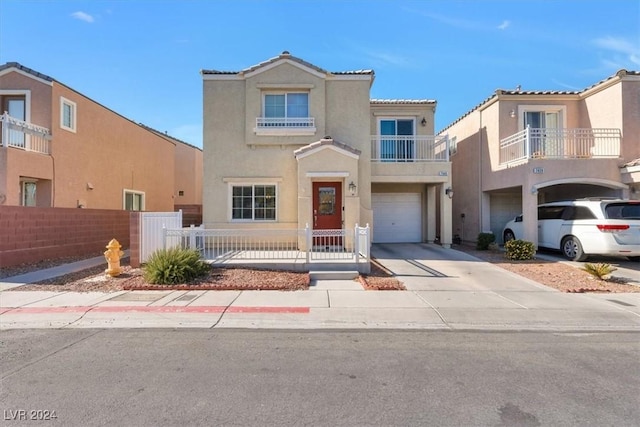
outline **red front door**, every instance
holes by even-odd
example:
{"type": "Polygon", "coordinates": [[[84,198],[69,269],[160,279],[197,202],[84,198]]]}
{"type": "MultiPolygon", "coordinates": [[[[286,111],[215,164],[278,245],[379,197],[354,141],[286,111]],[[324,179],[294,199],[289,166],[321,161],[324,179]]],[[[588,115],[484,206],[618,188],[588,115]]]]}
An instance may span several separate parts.
{"type": "MultiPolygon", "coordinates": [[[[313,230],[342,230],[342,182],[313,182],[313,230]]],[[[331,246],[342,245],[342,238],[325,236],[327,237],[314,237],[314,246],[331,246]]]]}

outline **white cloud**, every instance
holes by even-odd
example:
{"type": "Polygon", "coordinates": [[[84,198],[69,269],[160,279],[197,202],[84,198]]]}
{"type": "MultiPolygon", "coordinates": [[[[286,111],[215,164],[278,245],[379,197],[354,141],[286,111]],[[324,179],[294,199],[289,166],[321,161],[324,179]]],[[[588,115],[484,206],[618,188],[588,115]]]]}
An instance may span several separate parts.
{"type": "Polygon", "coordinates": [[[501,30],[505,30],[506,28],[510,26],[511,22],[508,20],[504,20],[497,28],[501,30]]]}
{"type": "Polygon", "coordinates": [[[93,23],[94,22],[94,18],[93,16],[81,11],[78,11],[73,13],[72,12],[71,16],[76,19],[84,21],[89,23],[93,23]]]}
{"type": "Polygon", "coordinates": [[[640,45],[632,43],[628,40],[621,37],[607,36],[593,40],[593,42],[596,46],[609,52],[612,57],[602,59],[603,64],[612,68],[618,68],[635,67],[640,66],[640,45]]]}

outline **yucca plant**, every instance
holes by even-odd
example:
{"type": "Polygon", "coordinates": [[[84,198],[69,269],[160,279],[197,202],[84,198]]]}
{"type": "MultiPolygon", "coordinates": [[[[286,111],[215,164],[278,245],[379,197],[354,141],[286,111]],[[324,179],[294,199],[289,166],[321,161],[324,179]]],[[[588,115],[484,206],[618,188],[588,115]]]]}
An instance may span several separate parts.
{"type": "Polygon", "coordinates": [[[163,284],[167,285],[176,284],[183,284],[188,282],[207,273],[210,267],[201,257],[198,251],[189,249],[175,248],[157,250],[151,254],[144,268],[144,277],[147,282],[151,284],[163,284]]]}
{"type": "Polygon", "coordinates": [[[582,269],[588,273],[596,277],[600,280],[607,280],[610,276],[612,272],[616,270],[616,268],[606,263],[596,263],[594,264],[590,263],[586,263],[582,269]]]}

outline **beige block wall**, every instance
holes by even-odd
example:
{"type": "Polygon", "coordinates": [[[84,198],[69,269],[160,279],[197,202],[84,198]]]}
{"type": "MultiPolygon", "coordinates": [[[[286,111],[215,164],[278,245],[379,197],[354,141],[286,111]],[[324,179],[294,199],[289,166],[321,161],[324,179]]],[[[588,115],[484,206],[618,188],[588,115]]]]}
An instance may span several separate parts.
{"type": "Polygon", "coordinates": [[[173,211],[174,171],[174,144],[113,112],[63,85],[54,82],[52,96],[52,156],[55,162],[54,207],[77,207],[80,200],[87,208],[104,209],[123,209],[123,189],[145,192],[145,211],[173,211]],[[60,96],[76,103],[76,132],[70,132],[60,127],[60,96]],[[87,183],[92,183],[93,189],[88,189],[87,183]]]}

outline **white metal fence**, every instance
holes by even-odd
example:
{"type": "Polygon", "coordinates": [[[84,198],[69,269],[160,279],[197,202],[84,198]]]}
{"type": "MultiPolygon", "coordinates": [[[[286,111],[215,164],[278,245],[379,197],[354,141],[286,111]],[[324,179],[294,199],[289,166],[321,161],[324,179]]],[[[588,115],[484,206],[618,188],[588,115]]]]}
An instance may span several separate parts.
{"type": "Polygon", "coordinates": [[[407,136],[396,136],[376,135],[371,137],[371,160],[375,162],[422,162],[426,161],[443,162],[449,161],[449,140],[447,135],[441,136],[432,136],[434,135],[422,136],[415,135],[407,136]]]}
{"type": "Polygon", "coordinates": [[[11,116],[6,112],[0,116],[1,129],[1,145],[4,147],[12,147],[28,151],[36,152],[44,154],[50,154],[50,143],[51,137],[49,129],[23,121],[11,116]]]}
{"type": "Polygon", "coordinates": [[[262,229],[241,230],[235,229],[206,229],[202,227],[178,228],[163,228],[163,248],[178,247],[196,249],[201,252],[203,258],[213,263],[229,261],[263,261],[284,260],[306,262],[352,261],[356,263],[369,262],[370,238],[370,228],[356,225],[353,229],[341,230],[313,230],[307,225],[305,229],[290,229],[284,230],[262,229]]]}
{"type": "Polygon", "coordinates": [[[256,127],[259,128],[311,128],[315,126],[315,121],[314,117],[308,117],[294,118],[290,117],[284,118],[285,117],[280,118],[258,117],[256,120],[256,127]]]}
{"type": "Polygon", "coordinates": [[[590,128],[557,129],[553,128],[527,128],[500,141],[499,164],[505,164],[531,158],[565,159],[572,158],[616,158],[620,156],[620,150],[621,134],[619,129],[590,128]]]}

